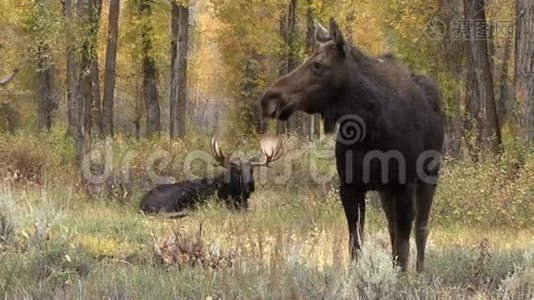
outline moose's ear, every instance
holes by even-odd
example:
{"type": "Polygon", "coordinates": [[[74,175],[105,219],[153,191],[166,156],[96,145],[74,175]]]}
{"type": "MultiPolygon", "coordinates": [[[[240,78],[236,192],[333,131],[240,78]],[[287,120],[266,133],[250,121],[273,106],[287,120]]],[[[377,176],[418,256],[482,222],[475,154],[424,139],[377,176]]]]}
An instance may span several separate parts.
{"type": "Polygon", "coordinates": [[[335,43],[338,50],[345,56],[348,54],[347,51],[346,42],[340,29],[337,23],[334,19],[335,18],[330,18],[329,31],[335,43]]]}
{"type": "Polygon", "coordinates": [[[321,44],[325,43],[332,39],[329,32],[319,21],[315,20],[314,22],[315,26],[315,37],[317,42],[321,44]]]}

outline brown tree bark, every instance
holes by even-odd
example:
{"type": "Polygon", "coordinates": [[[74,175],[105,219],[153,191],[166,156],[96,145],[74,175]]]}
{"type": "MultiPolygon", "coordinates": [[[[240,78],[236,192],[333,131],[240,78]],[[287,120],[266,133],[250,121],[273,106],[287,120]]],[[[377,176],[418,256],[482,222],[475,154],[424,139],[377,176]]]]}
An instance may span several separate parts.
{"type": "MultiPolygon", "coordinates": [[[[280,70],[280,75],[284,75],[292,71],[296,67],[298,66],[298,59],[296,56],[296,50],[297,32],[296,28],[298,3],[297,0],[289,0],[286,11],[281,15],[280,24],[280,34],[287,48],[287,52],[282,59],[282,62],[280,70]]],[[[297,112],[285,122],[278,121],[277,126],[277,131],[279,134],[288,131],[298,132],[302,131],[301,121],[302,119],[301,113],[297,112]]]]}
{"type": "Polygon", "coordinates": [[[37,94],[38,96],[38,129],[41,131],[50,131],[52,124],[52,114],[57,106],[57,99],[55,85],[55,69],[52,61],[48,58],[51,57],[50,48],[45,42],[40,42],[36,55],[37,57],[37,69],[36,73],[38,88],[37,94]]]}
{"type": "MultiPolygon", "coordinates": [[[[296,56],[297,49],[297,16],[298,4],[297,0],[289,0],[287,14],[285,33],[285,40],[286,44],[289,49],[288,54],[286,58],[286,73],[290,72],[298,66],[299,62],[296,56]]],[[[302,134],[302,113],[297,112],[292,115],[287,122],[288,130],[292,131],[296,133],[302,134]]]]}
{"type": "MultiPolygon", "coordinates": [[[[305,44],[305,49],[307,54],[310,55],[312,54],[315,48],[315,34],[314,13],[311,0],[308,0],[306,4],[306,21],[305,44]]],[[[302,134],[309,139],[312,139],[314,136],[314,131],[317,129],[314,127],[314,123],[316,116],[314,115],[302,114],[302,134]]]]}
{"type": "Polygon", "coordinates": [[[67,54],[67,92],[68,104],[69,126],[68,133],[72,135],[75,141],[75,145],[77,161],[81,165],[84,155],[89,151],[90,143],[91,119],[91,111],[93,104],[100,105],[99,100],[95,95],[98,91],[94,85],[98,85],[98,76],[94,75],[95,70],[97,57],[96,50],[96,43],[98,28],[98,23],[101,6],[101,0],[80,1],[70,0],[65,0],[63,4],[65,17],[67,22],[66,34],[67,54]],[[80,22],[88,27],[84,27],[83,36],[74,33],[74,28],[79,26],[80,22]]]}
{"type": "Polygon", "coordinates": [[[114,136],[114,97],[116,69],[116,62],[117,46],[118,32],[120,8],[120,0],[110,0],[108,23],[108,31],[106,55],[104,82],[104,91],[102,105],[102,132],[104,136],[114,136]]]}
{"type": "Polygon", "coordinates": [[[66,69],[67,105],[68,109],[68,125],[67,134],[74,137],[76,129],[77,119],[76,109],[77,105],[77,76],[78,64],[76,58],[76,50],[74,38],[75,35],[73,31],[75,19],[75,0],[65,0],[63,3],[64,14],[66,22],[66,29],[65,27],[66,35],[66,60],[67,58],[66,69]]]}
{"type": "Polygon", "coordinates": [[[259,99],[261,92],[262,92],[259,87],[258,82],[263,70],[261,66],[264,58],[251,49],[249,57],[244,65],[243,76],[240,85],[240,91],[241,91],[238,104],[242,120],[250,129],[249,133],[264,133],[266,130],[266,123],[264,118],[261,114],[261,109],[253,99],[259,99]]]}
{"type": "Polygon", "coordinates": [[[185,136],[186,130],[186,114],[187,92],[187,73],[188,59],[189,37],[189,8],[183,5],[179,5],[173,2],[172,4],[172,14],[171,23],[173,39],[171,45],[171,80],[170,103],[170,134],[171,138],[180,138],[185,136]]]}
{"type": "Polygon", "coordinates": [[[35,40],[33,47],[30,47],[36,70],[35,75],[37,85],[38,127],[39,131],[50,131],[52,124],[52,114],[57,105],[57,101],[55,85],[55,79],[56,75],[55,68],[55,63],[52,56],[51,41],[45,36],[43,36],[47,25],[46,14],[48,3],[47,1],[40,0],[33,2],[33,18],[37,19],[34,26],[31,27],[30,31],[35,40]]]}
{"type": "Polygon", "coordinates": [[[100,81],[99,62],[97,57],[95,57],[91,64],[90,69],[90,75],[89,73],[91,84],[91,98],[90,113],[89,117],[90,121],[89,126],[91,132],[96,130],[101,136],[103,132],[102,109],[102,104],[100,86],[100,81]]]}
{"type": "Polygon", "coordinates": [[[143,93],[145,105],[146,117],[146,130],[147,136],[152,136],[161,132],[161,114],[159,102],[159,97],[157,87],[157,78],[158,72],[155,60],[152,56],[151,52],[153,47],[152,42],[152,33],[153,29],[150,23],[150,18],[152,14],[152,2],[147,0],[142,0],[139,6],[139,12],[145,23],[142,27],[141,33],[143,57],[142,61],[143,79],[143,93]]]}
{"type": "Polygon", "coordinates": [[[78,18],[84,26],[82,32],[83,35],[80,47],[80,59],[78,79],[78,100],[82,100],[84,107],[84,118],[83,122],[84,132],[88,137],[92,133],[94,124],[98,124],[100,117],[100,98],[98,60],[97,38],[99,27],[99,23],[102,4],[102,0],[85,0],[77,2],[78,18]]]}
{"type": "MultiPolygon", "coordinates": [[[[280,17],[280,34],[284,42],[286,41],[287,15],[283,12],[280,17]]],[[[276,122],[276,130],[278,135],[286,133],[288,128],[288,125],[286,121],[282,121],[278,120],[276,122]]],[[[287,59],[285,56],[281,58],[280,66],[279,70],[279,74],[280,76],[284,76],[287,72],[287,59]]]]}
{"type": "Polygon", "coordinates": [[[505,122],[506,121],[511,110],[511,106],[510,101],[512,97],[510,97],[509,67],[512,56],[512,39],[510,36],[505,42],[503,57],[498,76],[499,87],[498,92],[497,108],[499,124],[502,131],[502,127],[505,122]]]}
{"type": "Polygon", "coordinates": [[[482,107],[481,111],[484,118],[484,126],[482,126],[484,139],[483,144],[488,143],[490,149],[494,152],[500,151],[502,144],[501,135],[496,106],[492,69],[488,52],[488,37],[480,37],[475,33],[480,30],[478,26],[484,26],[487,24],[485,10],[485,0],[464,0],[464,10],[465,18],[469,23],[470,30],[466,47],[468,59],[468,66],[469,78],[468,82],[472,106],[482,107]]]}
{"type": "MultiPolygon", "coordinates": [[[[445,114],[445,133],[444,152],[448,155],[454,158],[459,158],[461,155],[462,135],[464,128],[464,117],[461,111],[462,104],[461,89],[455,89],[454,93],[448,101],[447,110],[445,114]]],[[[443,58],[443,67],[453,76],[456,81],[460,82],[464,81],[464,66],[460,58],[464,56],[464,50],[463,43],[455,38],[449,29],[440,43],[439,52],[440,58],[443,58]]],[[[452,24],[457,16],[461,14],[462,4],[461,0],[445,0],[440,2],[440,19],[446,24],[452,24]]]]}
{"type": "Polygon", "coordinates": [[[515,95],[522,109],[522,126],[526,140],[533,144],[534,140],[534,3],[530,0],[517,0],[516,15],[516,38],[515,67],[515,95]]]}

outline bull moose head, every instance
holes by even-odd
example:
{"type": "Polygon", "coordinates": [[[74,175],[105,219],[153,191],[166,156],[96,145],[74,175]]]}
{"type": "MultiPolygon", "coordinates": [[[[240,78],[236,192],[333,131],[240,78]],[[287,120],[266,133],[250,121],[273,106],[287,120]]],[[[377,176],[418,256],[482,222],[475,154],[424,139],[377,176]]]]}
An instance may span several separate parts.
{"type": "Polygon", "coordinates": [[[252,159],[235,161],[231,161],[229,157],[224,152],[215,136],[211,141],[211,149],[212,155],[216,162],[215,165],[224,167],[226,170],[223,175],[223,180],[217,196],[223,199],[232,199],[234,203],[231,203],[238,207],[247,207],[247,200],[255,189],[254,172],[253,167],[259,167],[261,166],[270,167],[270,164],[280,159],[284,153],[283,144],[279,138],[275,137],[264,137],[260,143],[263,154],[262,160],[256,161],[252,159]]]}

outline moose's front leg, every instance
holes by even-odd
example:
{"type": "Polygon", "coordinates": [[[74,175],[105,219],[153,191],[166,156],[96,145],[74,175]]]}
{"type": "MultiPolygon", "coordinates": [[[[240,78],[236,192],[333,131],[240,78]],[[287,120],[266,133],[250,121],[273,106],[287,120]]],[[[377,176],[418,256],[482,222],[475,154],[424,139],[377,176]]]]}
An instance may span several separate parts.
{"type": "Polygon", "coordinates": [[[363,245],[363,231],[365,219],[365,190],[346,184],[342,184],[340,188],[340,197],[343,205],[347,220],[349,232],[349,249],[352,259],[357,259],[359,253],[362,249],[363,245]]]}

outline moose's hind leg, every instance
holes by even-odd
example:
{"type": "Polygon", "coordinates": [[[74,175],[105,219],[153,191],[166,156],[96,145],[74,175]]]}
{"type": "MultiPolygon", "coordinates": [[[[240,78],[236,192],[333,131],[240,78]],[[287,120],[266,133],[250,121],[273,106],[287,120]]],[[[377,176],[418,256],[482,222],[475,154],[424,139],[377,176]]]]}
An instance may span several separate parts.
{"type": "Polygon", "coordinates": [[[397,263],[400,267],[402,271],[406,271],[408,266],[409,252],[409,242],[413,220],[414,214],[414,184],[407,184],[405,188],[395,194],[394,208],[395,228],[395,235],[394,256],[397,260],[397,263]]]}
{"type": "Polygon", "coordinates": [[[379,194],[383,210],[386,216],[390,238],[392,253],[392,255],[395,255],[395,232],[396,228],[395,224],[394,205],[395,198],[390,192],[382,191],[379,194]]]}
{"type": "Polygon", "coordinates": [[[424,264],[425,252],[429,229],[429,222],[430,212],[436,187],[435,185],[431,185],[424,183],[419,183],[416,190],[416,197],[415,201],[416,213],[415,230],[417,253],[417,262],[416,266],[417,272],[422,272],[424,269],[424,264]]]}

